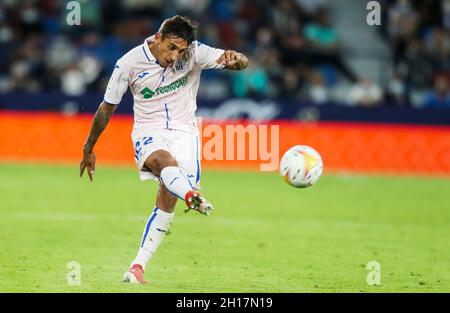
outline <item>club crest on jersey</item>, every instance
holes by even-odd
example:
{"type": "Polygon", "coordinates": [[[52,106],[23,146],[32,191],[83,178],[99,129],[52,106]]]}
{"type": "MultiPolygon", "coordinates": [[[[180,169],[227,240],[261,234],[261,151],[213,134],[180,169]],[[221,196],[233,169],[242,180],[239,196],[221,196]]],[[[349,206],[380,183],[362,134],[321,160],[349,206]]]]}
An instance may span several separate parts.
{"type": "Polygon", "coordinates": [[[186,54],[182,57],[177,59],[173,65],[172,70],[179,73],[184,73],[188,71],[192,68],[193,63],[192,61],[194,57],[194,45],[191,43],[186,54]]]}
{"type": "Polygon", "coordinates": [[[147,87],[143,88],[140,92],[143,96],[146,99],[150,99],[155,95],[165,94],[171,92],[173,92],[187,85],[188,81],[188,77],[189,76],[185,75],[184,76],[168,85],[158,87],[155,91],[151,90],[147,87]]]}
{"type": "Polygon", "coordinates": [[[188,61],[181,58],[180,58],[174,63],[173,68],[174,70],[178,72],[187,72],[189,68],[189,63],[188,61]]]}

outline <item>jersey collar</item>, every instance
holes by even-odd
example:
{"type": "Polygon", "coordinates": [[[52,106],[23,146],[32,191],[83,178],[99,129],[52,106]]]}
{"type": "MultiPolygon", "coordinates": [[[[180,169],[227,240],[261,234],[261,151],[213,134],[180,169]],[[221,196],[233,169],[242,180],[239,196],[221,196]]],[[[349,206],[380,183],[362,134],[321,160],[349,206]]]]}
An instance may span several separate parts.
{"type": "Polygon", "coordinates": [[[147,60],[151,63],[156,62],[157,64],[157,61],[155,57],[151,52],[149,48],[148,44],[155,41],[154,36],[155,35],[152,35],[144,40],[143,49],[144,54],[145,54],[147,60]]]}

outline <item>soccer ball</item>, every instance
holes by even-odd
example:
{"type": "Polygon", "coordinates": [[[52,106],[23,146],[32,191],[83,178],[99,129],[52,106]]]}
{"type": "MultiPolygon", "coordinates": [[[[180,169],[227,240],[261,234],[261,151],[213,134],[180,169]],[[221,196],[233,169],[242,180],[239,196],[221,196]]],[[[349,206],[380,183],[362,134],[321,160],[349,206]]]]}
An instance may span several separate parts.
{"type": "Polygon", "coordinates": [[[297,145],[286,151],[281,160],[279,170],[281,175],[289,185],[299,188],[303,188],[311,186],[317,182],[321,175],[323,170],[323,163],[319,153],[311,147],[303,145],[297,145]]]}

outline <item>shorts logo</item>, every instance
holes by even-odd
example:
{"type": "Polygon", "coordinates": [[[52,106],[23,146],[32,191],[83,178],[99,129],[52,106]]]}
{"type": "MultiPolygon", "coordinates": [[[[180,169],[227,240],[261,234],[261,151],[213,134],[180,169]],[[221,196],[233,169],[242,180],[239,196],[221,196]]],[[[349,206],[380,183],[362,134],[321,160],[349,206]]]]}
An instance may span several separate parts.
{"type": "MultiPolygon", "coordinates": [[[[155,94],[158,95],[176,91],[180,88],[186,86],[188,82],[188,77],[189,76],[185,75],[183,77],[177,80],[166,86],[162,86],[158,87],[155,91],[151,90],[147,87],[143,88],[140,92],[143,96],[145,99],[149,99],[153,97],[155,94]]],[[[144,74],[143,72],[141,75],[144,74]]]]}

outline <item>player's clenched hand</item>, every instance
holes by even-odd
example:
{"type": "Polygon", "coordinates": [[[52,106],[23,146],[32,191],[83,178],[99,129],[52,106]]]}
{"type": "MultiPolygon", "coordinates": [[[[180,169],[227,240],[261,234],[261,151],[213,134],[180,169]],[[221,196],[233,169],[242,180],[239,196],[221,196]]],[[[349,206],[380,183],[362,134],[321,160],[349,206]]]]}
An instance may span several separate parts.
{"type": "Polygon", "coordinates": [[[228,50],[224,52],[216,62],[219,64],[221,64],[227,66],[232,66],[236,64],[240,59],[240,53],[237,52],[233,50],[228,50]]]}
{"type": "Polygon", "coordinates": [[[80,176],[81,178],[83,174],[85,169],[87,168],[87,170],[90,181],[93,181],[93,177],[95,170],[95,162],[96,160],[94,152],[89,152],[91,153],[84,152],[83,154],[83,158],[80,163],[80,176]]]}

